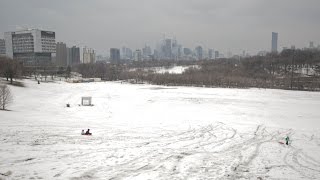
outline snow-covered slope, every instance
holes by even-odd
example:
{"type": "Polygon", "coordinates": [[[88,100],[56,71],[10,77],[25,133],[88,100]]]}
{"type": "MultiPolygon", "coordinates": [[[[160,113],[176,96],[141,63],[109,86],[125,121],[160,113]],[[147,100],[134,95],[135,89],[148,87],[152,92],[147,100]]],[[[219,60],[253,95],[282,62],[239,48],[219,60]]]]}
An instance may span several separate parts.
{"type": "Polygon", "coordinates": [[[11,111],[0,111],[0,179],[135,179],[258,179],[320,179],[320,93],[276,90],[250,89],[196,88],[188,87],[163,87],[148,85],[134,85],[108,82],[79,84],[71,84],[62,82],[37,84],[32,81],[25,81],[27,88],[11,87],[15,100],[10,107],[11,111]],[[92,96],[94,106],[88,107],[79,106],[82,96],[92,96]],[[81,129],[91,128],[93,136],[80,136],[81,129]],[[290,146],[280,144],[288,134],[292,140],[290,146]],[[70,103],[71,107],[67,108],[66,103],[70,103]]]}

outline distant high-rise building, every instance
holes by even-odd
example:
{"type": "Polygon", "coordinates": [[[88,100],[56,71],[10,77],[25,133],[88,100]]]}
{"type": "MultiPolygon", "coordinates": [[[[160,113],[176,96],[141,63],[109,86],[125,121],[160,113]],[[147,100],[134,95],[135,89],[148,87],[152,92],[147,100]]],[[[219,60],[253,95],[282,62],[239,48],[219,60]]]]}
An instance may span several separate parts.
{"type": "Polygon", "coordinates": [[[195,49],[196,55],[198,60],[202,60],[203,58],[203,50],[201,46],[197,46],[195,49]]]}
{"type": "Polygon", "coordinates": [[[6,54],[5,41],[4,39],[0,39],[0,55],[5,55],[6,54]]]}
{"type": "Polygon", "coordinates": [[[154,60],[155,59],[159,59],[160,58],[160,54],[159,54],[158,50],[155,49],[153,55],[154,60]]]}
{"type": "Polygon", "coordinates": [[[183,53],[182,50],[183,52],[182,45],[178,45],[178,59],[181,59],[183,53]]]}
{"type": "Polygon", "coordinates": [[[145,46],[142,50],[143,58],[147,58],[152,55],[152,50],[150,46],[146,45],[145,46]]]}
{"type": "Polygon", "coordinates": [[[132,60],[133,56],[133,53],[131,49],[130,48],[126,48],[126,55],[127,59],[132,60]]]}
{"type": "MultiPolygon", "coordinates": [[[[242,52],[242,56],[241,54],[242,57],[246,57],[246,51],[244,49],[242,52]]],[[[259,53],[262,54],[260,52],[263,52],[261,51],[259,52],[258,51],[258,56],[259,54],[259,53]]]]}
{"type": "Polygon", "coordinates": [[[179,45],[177,40],[175,38],[172,43],[172,58],[175,60],[180,60],[183,53],[182,50],[183,52],[182,48],[182,45],[179,45]]]}
{"type": "Polygon", "coordinates": [[[179,45],[177,40],[175,39],[173,39],[172,42],[171,50],[172,54],[171,53],[172,59],[177,60],[178,60],[179,56],[179,45]]]}
{"type": "Polygon", "coordinates": [[[11,32],[4,32],[5,39],[6,56],[13,58],[20,60],[25,66],[37,66],[45,64],[50,64],[52,59],[52,53],[56,53],[55,32],[49,31],[44,31],[36,29],[30,29],[32,30],[27,30],[11,32]]]}
{"type": "Polygon", "coordinates": [[[89,48],[85,48],[87,47],[83,48],[83,63],[86,64],[91,63],[95,63],[95,51],[93,49],[89,48]]]}
{"type": "Polygon", "coordinates": [[[271,52],[278,52],[278,33],[274,32],[272,32],[272,43],[271,52]]]}
{"type": "Polygon", "coordinates": [[[123,48],[122,46],[121,54],[121,58],[125,60],[131,60],[133,55],[132,54],[132,50],[131,49],[124,46],[123,48]]]}
{"type": "Polygon", "coordinates": [[[124,45],[121,49],[120,55],[121,59],[126,59],[126,48],[124,45]]]}
{"type": "Polygon", "coordinates": [[[219,51],[215,51],[215,59],[216,59],[220,58],[220,54],[219,51]]]}
{"type": "Polygon", "coordinates": [[[184,55],[188,56],[191,55],[192,55],[192,50],[188,48],[184,48],[183,51],[184,55]]]}
{"type": "Polygon", "coordinates": [[[119,63],[120,61],[120,49],[115,48],[111,48],[110,51],[110,58],[111,62],[115,63],[119,63]]]}
{"type": "Polygon", "coordinates": [[[67,58],[68,66],[72,66],[75,65],[80,64],[80,48],[75,46],[74,46],[70,48],[67,48],[67,58]]]}
{"type": "Polygon", "coordinates": [[[309,44],[309,48],[312,49],[314,49],[315,48],[314,43],[312,40],[309,44]]]}
{"type": "Polygon", "coordinates": [[[68,66],[67,57],[67,48],[66,44],[62,42],[58,42],[56,45],[56,65],[61,67],[65,67],[68,66]]]}
{"type": "Polygon", "coordinates": [[[213,49],[209,49],[208,52],[208,58],[210,59],[214,59],[214,50],[213,49]]]}
{"type": "Polygon", "coordinates": [[[170,59],[172,58],[172,40],[170,39],[166,39],[165,41],[164,52],[165,58],[170,59]]]}
{"type": "Polygon", "coordinates": [[[142,59],[142,54],[141,50],[136,50],[135,53],[135,61],[141,61],[142,59]]]}

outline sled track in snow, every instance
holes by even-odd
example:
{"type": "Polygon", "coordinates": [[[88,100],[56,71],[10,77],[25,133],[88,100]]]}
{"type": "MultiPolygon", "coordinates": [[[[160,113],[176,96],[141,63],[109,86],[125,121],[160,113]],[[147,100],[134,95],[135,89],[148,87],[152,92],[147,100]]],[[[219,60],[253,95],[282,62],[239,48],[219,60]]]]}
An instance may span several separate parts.
{"type": "MultiPolygon", "coordinates": [[[[64,168],[51,169],[54,173],[52,177],[63,177],[67,174],[78,174],[78,176],[71,176],[71,179],[93,179],[99,177],[103,177],[107,179],[115,179],[141,177],[153,177],[150,179],[183,179],[191,177],[195,177],[205,179],[211,178],[218,179],[255,179],[258,177],[267,178],[268,172],[274,168],[279,168],[283,169],[288,167],[302,177],[310,179],[315,179],[320,178],[319,161],[311,157],[302,151],[291,146],[278,145],[278,140],[285,134],[295,134],[290,130],[268,132],[266,126],[260,125],[250,131],[244,133],[240,133],[235,129],[228,126],[222,123],[215,123],[202,127],[194,128],[184,131],[174,131],[170,130],[166,131],[160,128],[152,134],[135,129],[128,131],[124,130],[110,129],[108,136],[96,136],[88,137],[41,133],[34,134],[32,139],[19,142],[25,146],[32,147],[47,151],[51,145],[58,146],[66,144],[68,148],[54,151],[48,151],[50,155],[40,156],[36,158],[30,156],[31,160],[22,159],[15,164],[27,164],[32,165],[49,161],[56,163],[63,161],[73,160],[73,162],[66,164],[64,168]],[[283,152],[288,151],[283,158],[283,163],[275,164],[265,164],[265,167],[259,167],[261,171],[258,174],[254,163],[260,162],[261,158],[267,159],[270,157],[263,157],[262,153],[269,150],[262,148],[266,145],[273,144],[283,152]],[[35,139],[37,144],[33,144],[35,139]],[[73,147],[76,143],[78,147],[73,147]],[[93,149],[89,147],[95,145],[93,149]]],[[[5,143],[10,143],[18,140],[13,136],[7,135],[8,139],[1,142],[5,143]]],[[[10,132],[16,135],[24,132],[10,132]]]]}
{"type": "Polygon", "coordinates": [[[320,163],[308,156],[303,153],[302,150],[291,147],[290,151],[285,155],[284,160],[285,164],[290,168],[301,175],[302,176],[306,178],[313,179],[317,179],[317,177],[320,177],[320,163]],[[303,161],[303,165],[302,163],[303,161]]]}
{"type": "MultiPolygon", "coordinates": [[[[179,133],[172,133],[160,136],[159,138],[153,139],[148,139],[149,143],[145,142],[145,147],[146,151],[130,160],[113,167],[113,171],[115,172],[114,176],[108,178],[118,178],[124,177],[129,174],[133,176],[139,176],[140,174],[151,173],[165,174],[169,177],[177,178],[182,176],[186,177],[190,174],[195,174],[199,175],[199,171],[191,172],[186,172],[182,173],[180,170],[182,161],[191,156],[200,156],[202,159],[201,167],[196,167],[204,170],[203,178],[207,175],[209,170],[213,168],[211,165],[214,159],[210,160],[211,153],[201,147],[213,146],[216,143],[220,143],[226,140],[234,137],[236,133],[233,129],[229,129],[225,134],[226,137],[221,139],[217,139],[216,131],[223,131],[228,128],[220,128],[225,125],[219,123],[220,124],[212,125],[179,133]],[[167,163],[172,165],[167,167],[167,163]],[[202,145],[201,142],[207,142],[202,145]]],[[[216,175],[212,174],[212,178],[216,175]]]]}

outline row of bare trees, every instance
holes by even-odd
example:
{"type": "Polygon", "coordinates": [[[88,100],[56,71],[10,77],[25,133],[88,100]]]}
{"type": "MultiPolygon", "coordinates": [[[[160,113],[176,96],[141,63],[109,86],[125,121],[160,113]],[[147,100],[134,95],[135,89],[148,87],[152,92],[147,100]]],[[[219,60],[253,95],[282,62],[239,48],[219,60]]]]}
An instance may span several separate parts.
{"type": "Polygon", "coordinates": [[[177,85],[200,86],[235,87],[243,88],[250,87],[275,88],[288,89],[313,90],[320,90],[319,73],[320,75],[320,51],[316,50],[290,50],[285,50],[278,54],[269,54],[265,56],[256,56],[244,58],[237,58],[196,61],[173,61],[167,60],[147,61],[131,62],[114,64],[110,63],[78,64],[72,67],[56,67],[52,65],[48,66],[34,67],[24,67],[18,61],[2,57],[0,59],[0,76],[6,77],[8,81],[23,75],[35,75],[39,74],[43,77],[59,75],[69,78],[72,71],[80,73],[85,78],[92,78],[96,77],[106,81],[121,80],[127,80],[138,83],[144,82],[162,85],[177,85]],[[158,74],[151,70],[150,67],[163,67],[168,68],[176,65],[180,65],[194,67],[191,65],[197,65],[196,68],[190,68],[181,74],[158,74]],[[303,68],[308,73],[301,74],[303,68]]]}
{"type": "Polygon", "coordinates": [[[5,77],[8,82],[10,79],[10,83],[12,84],[14,79],[17,78],[21,77],[21,76],[23,72],[23,65],[17,60],[11,59],[4,56],[0,56],[0,77],[5,77]]]}
{"type": "Polygon", "coordinates": [[[221,87],[230,87],[245,88],[249,87],[272,88],[306,90],[320,90],[320,51],[308,50],[285,50],[278,54],[269,54],[266,56],[255,56],[242,59],[224,59],[199,61],[195,63],[201,68],[191,68],[181,74],[158,74],[138,69],[134,71],[126,71],[121,74],[121,79],[135,79],[131,82],[144,82],[162,85],[177,85],[221,87]],[[303,69],[311,73],[301,73],[303,69]]]}
{"type": "Polygon", "coordinates": [[[269,54],[265,56],[255,56],[241,59],[237,58],[196,61],[170,61],[166,60],[160,61],[145,61],[117,64],[100,63],[92,64],[80,64],[72,69],[78,72],[86,78],[97,77],[106,80],[127,80],[136,83],[149,83],[161,85],[174,85],[197,86],[233,87],[242,88],[252,87],[267,88],[293,89],[306,90],[320,90],[320,81],[319,77],[320,71],[320,51],[310,50],[296,50],[285,50],[278,54],[269,54]],[[181,74],[158,74],[148,68],[150,67],[171,67],[175,65],[186,65],[191,67],[181,74]],[[302,74],[300,71],[304,68],[311,73],[302,74]],[[195,69],[191,65],[197,65],[195,69]]]}

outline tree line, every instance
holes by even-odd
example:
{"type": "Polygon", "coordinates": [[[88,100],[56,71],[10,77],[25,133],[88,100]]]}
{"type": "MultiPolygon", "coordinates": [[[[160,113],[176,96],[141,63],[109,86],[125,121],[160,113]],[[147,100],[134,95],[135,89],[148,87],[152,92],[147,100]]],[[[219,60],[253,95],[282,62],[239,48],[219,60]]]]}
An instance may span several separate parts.
{"type": "Polygon", "coordinates": [[[0,57],[0,75],[11,81],[15,78],[23,76],[32,76],[44,78],[58,76],[68,78],[71,76],[71,71],[80,73],[83,78],[100,78],[107,81],[121,80],[133,83],[148,83],[160,85],[174,85],[195,86],[245,88],[253,87],[264,88],[272,88],[302,90],[320,90],[319,73],[320,75],[320,51],[307,49],[303,50],[299,49],[294,50],[288,49],[278,53],[270,53],[265,56],[255,56],[243,58],[228,58],[212,60],[188,61],[161,60],[115,63],[100,62],[89,64],[80,64],[69,67],[58,67],[51,65],[36,67],[25,67],[18,61],[3,57],[0,57]],[[181,74],[171,74],[167,73],[161,74],[157,73],[149,68],[160,67],[169,68],[175,66],[187,66],[191,67],[181,74]]]}
{"type": "Polygon", "coordinates": [[[255,56],[244,58],[236,58],[196,61],[193,65],[197,65],[201,68],[190,68],[181,74],[171,74],[167,73],[163,74],[159,74],[143,70],[143,68],[138,68],[134,71],[123,71],[120,77],[125,80],[130,78],[132,82],[145,82],[160,85],[176,85],[193,86],[222,87],[247,88],[251,87],[287,89],[298,90],[308,90],[312,91],[316,90],[320,90],[320,51],[316,50],[298,50],[287,49],[278,54],[274,53],[267,54],[266,56],[255,56]]]}

